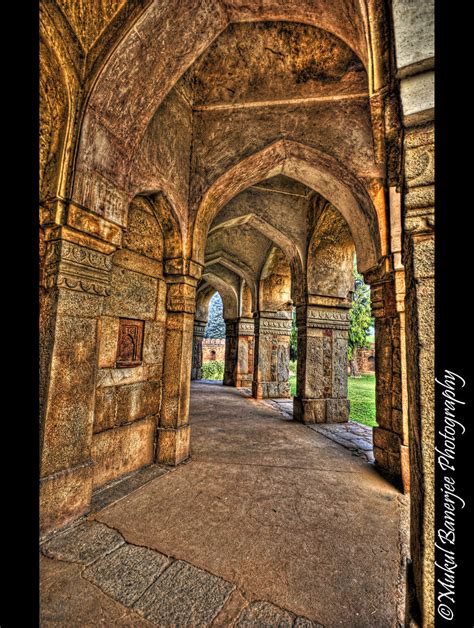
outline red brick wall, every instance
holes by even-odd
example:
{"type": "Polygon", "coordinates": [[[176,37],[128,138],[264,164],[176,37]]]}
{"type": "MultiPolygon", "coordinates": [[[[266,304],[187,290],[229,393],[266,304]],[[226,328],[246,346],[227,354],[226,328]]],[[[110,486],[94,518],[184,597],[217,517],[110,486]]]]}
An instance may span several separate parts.
{"type": "Polygon", "coordinates": [[[356,358],[358,367],[360,373],[375,373],[375,349],[373,343],[370,348],[366,349],[358,349],[356,358]]]}
{"type": "Polygon", "coordinates": [[[203,357],[203,362],[206,362],[214,360],[220,361],[224,361],[225,357],[225,339],[208,339],[204,338],[202,343],[203,357]]]}

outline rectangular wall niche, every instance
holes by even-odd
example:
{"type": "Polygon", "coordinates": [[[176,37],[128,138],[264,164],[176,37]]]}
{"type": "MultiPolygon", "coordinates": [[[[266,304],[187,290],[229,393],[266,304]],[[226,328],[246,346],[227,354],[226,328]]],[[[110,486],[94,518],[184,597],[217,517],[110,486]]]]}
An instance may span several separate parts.
{"type": "Polygon", "coordinates": [[[116,368],[127,368],[142,365],[142,355],[143,335],[144,321],[129,319],[124,319],[120,318],[118,345],[116,363],[116,368]]]}

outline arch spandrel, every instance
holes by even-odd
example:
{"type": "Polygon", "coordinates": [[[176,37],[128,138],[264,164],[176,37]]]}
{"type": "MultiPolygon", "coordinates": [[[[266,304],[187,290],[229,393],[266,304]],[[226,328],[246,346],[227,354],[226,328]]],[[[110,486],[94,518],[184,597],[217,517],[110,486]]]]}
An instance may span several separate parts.
{"type": "Polygon", "coordinates": [[[196,306],[195,319],[199,321],[208,321],[208,316],[209,304],[211,299],[216,292],[216,289],[205,281],[199,286],[196,295],[196,306]]]}
{"type": "Polygon", "coordinates": [[[261,271],[259,283],[259,310],[264,311],[278,311],[291,309],[292,301],[292,270],[289,261],[283,252],[277,247],[273,246],[270,250],[261,271]]]}
{"type": "Polygon", "coordinates": [[[137,195],[132,202],[141,205],[154,215],[158,223],[163,234],[163,251],[165,259],[179,259],[183,257],[184,253],[184,244],[181,225],[178,216],[173,207],[173,206],[162,192],[151,192],[137,195]]]}
{"type": "Polygon", "coordinates": [[[345,301],[350,301],[350,294],[353,289],[353,264],[355,248],[349,227],[339,212],[329,205],[325,206],[317,220],[309,243],[307,257],[307,289],[309,294],[327,297],[336,297],[345,301]]]}
{"type": "Polygon", "coordinates": [[[234,273],[241,278],[241,282],[245,283],[251,295],[251,309],[256,309],[256,283],[251,269],[246,266],[241,260],[228,258],[224,251],[219,251],[210,258],[206,260],[206,270],[211,270],[217,265],[221,265],[234,273]]]}

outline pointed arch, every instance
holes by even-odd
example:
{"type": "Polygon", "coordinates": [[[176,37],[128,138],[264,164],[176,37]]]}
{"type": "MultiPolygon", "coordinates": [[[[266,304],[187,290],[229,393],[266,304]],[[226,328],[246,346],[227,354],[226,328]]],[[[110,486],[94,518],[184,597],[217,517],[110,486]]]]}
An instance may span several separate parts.
{"type": "Polygon", "coordinates": [[[238,295],[232,286],[216,274],[209,271],[205,271],[202,278],[220,294],[223,303],[224,319],[231,319],[239,317],[239,304],[238,295]]]}
{"type": "Polygon", "coordinates": [[[230,259],[224,251],[218,251],[209,258],[206,258],[206,269],[210,269],[214,265],[220,264],[238,275],[242,280],[246,282],[250,290],[252,297],[252,308],[256,308],[256,284],[251,269],[246,266],[243,262],[237,259],[230,259]]]}
{"type": "Polygon", "coordinates": [[[134,19],[98,73],[85,109],[77,150],[75,179],[72,184],[74,201],[91,208],[97,208],[101,196],[109,196],[106,206],[115,205],[113,212],[118,216],[124,213],[128,201],[130,167],[136,151],[155,112],[177,82],[194,62],[231,23],[274,21],[293,22],[314,26],[335,35],[349,47],[367,68],[369,58],[366,13],[361,3],[355,3],[351,0],[289,0],[283,3],[279,0],[251,3],[234,0],[230,2],[189,0],[184,4],[178,0],[163,1],[154,0],[134,19]]]}
{"type": "Polygon", "coordinates": [[[223,206],[240,192],[248,187],[277,174],[283,174],[300,182],[311,188],[336,207],[348,223],[356,247],[360,270],[366,270],[376,265],[380,256],[380,236],[376,211],[371,199],[362,183],[346,168],[332,157],[312,147],[289,140],[280,140],[271,144],[236,164],[214,182],[204,194],[197,208],[194,224],[192,244],[192,257],[198,262],[203,259],[206,239],[211,223],[223,206]]]}
{"type": "Polygon", "coordinates": [[[292,275],[292,288],[295,300],[298,301],[304,291],[305,282],[304,279],[304,262],[302,253],[295,244],[292,239],[264,218],[253,213],[249,213],[237,218],[224,221],[212,228],[209,232],[210,233],[222,228],[231,227],[242,224],[247,224],[251,226],[262,234],[283,251],[289,261],[292,275]]]}

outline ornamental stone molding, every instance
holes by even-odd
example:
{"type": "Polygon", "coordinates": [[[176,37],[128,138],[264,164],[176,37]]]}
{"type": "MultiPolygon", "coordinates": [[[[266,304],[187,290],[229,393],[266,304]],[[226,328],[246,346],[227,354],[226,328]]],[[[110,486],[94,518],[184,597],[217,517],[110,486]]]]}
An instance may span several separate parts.
{"type": "Polygon", "coordinates": [[[255,322],[251,319],[240,319],[238,323],[237,328],[238,335],[248,336],[255,334],[255,322]]]}
{"type": "Polygon", "coordinates": [[[297,327],[310,328],[330,329],[349,330],[349,310],[345,308],[331,309],[326,309],[307,307],[303,311],[297,312],[297,327]]]}
{"type": "Polygon", "coordinates": [[[111,256],[92,250],[80,245],[63,240],[55,240],[47,243],[45,258],[44,279],[44,284],[47,289],[56,286],[99,296],[108,296],[110,292],[110,274],[112,267],[112,261],[111,256]]]}
{"type": "Polygon", "coordinates": [[[256,333],[260,334],[269,334],[290,335],[291,331],[292,323],[292,319],[272,318],[260,317],[256,319],[256,333]]]}
{"type": "Polygon", "coordinates": [[[195,291],[196,293],[195,285],[187,283],[183,279],[183,282],[172,283],[168,283],[167,302],[167,310],[170,312],[177,312],[194,314],[195,310],[195,291]]]}
{"type": "Polygon", "coordinates": [[[240,318],[236,319],[229,319],[225,321],[226,327],[226,336],[244,336],[255,335],[255,324],[253,319],[247,318],[240,318]]]}
{"type": "Polygon", "coordinates": [[[194,324],[193,332],[194,336],[197,336],[204,337],[206,327],[207,323],[205,322],[199,321],[195,321],[194,324]]]}

